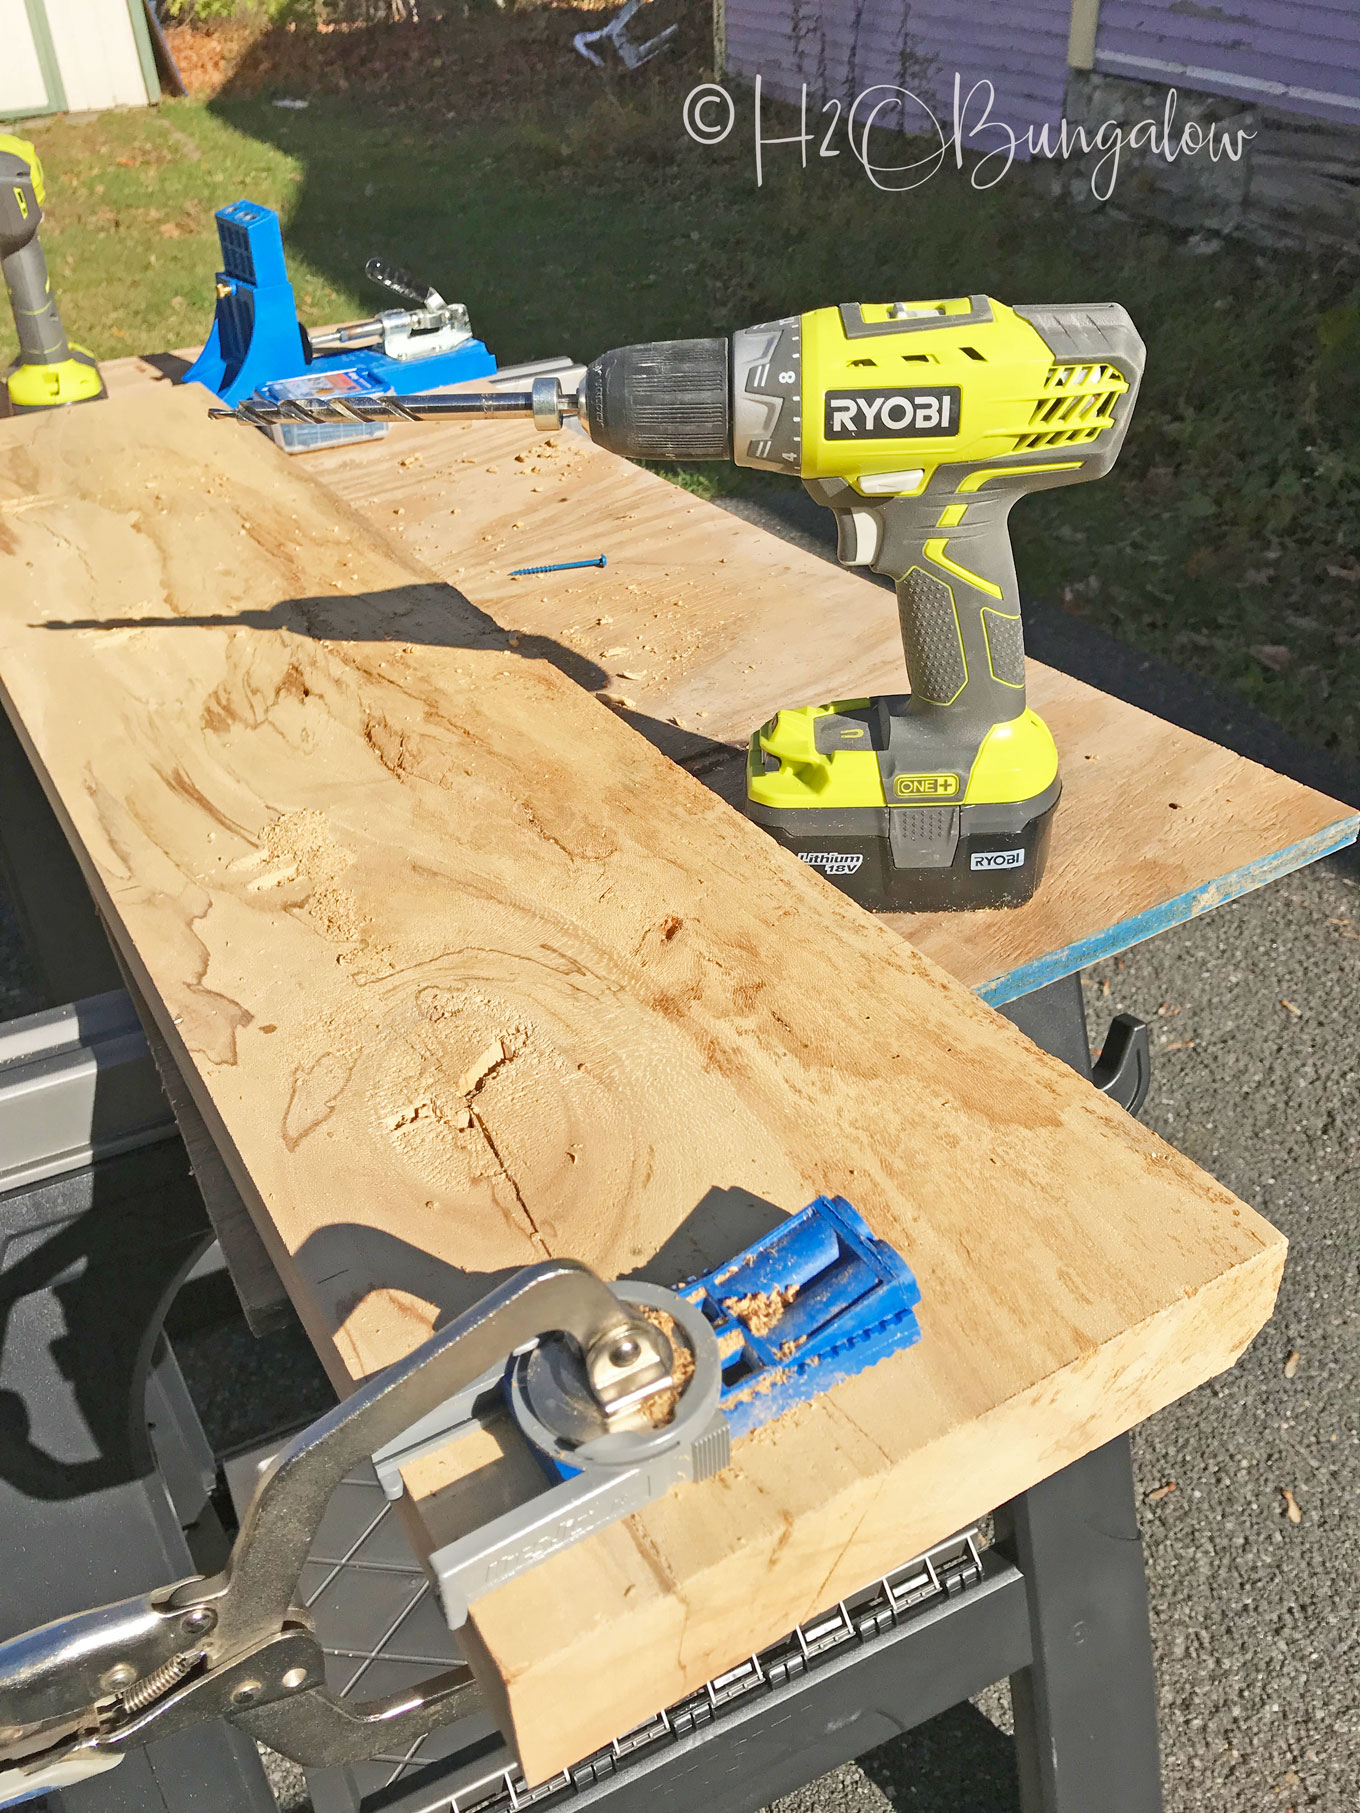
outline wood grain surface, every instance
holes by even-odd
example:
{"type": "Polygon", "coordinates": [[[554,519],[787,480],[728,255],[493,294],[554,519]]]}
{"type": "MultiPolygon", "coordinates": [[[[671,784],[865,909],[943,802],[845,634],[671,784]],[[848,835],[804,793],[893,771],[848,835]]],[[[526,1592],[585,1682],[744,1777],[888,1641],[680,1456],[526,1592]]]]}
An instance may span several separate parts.
{"type": "MultiPolygon", "coordinates": [[[[921,1281],[923,1342],[739,1444],[733,1465],[477,1602],[468,1640],[531,1780],[539,1780],[982,1512],[1129,1427],[1232,1363],[1272,1311],[1285,1241],[1254,1212],[1005,1023],[959,982],[786,854],[553,665],[439,582],[254,434],[207,422],[203,394],[163,387],[0,427],[0,687],[121,951],[338,1387],[394,1359],[511,1268],[549,1252],[670,1283],[728,1255],[822,1190],[841,1190],[908,1259],[921,1281]]],[[[421,1484],[431,1532],[486,1500],[489,1479],[421,1484]]]]}

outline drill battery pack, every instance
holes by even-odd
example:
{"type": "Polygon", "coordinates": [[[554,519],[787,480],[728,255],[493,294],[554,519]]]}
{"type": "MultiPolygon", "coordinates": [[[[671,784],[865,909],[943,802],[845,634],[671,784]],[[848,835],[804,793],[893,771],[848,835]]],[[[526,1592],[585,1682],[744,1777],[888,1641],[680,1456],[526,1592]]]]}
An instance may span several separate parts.
{"type": "Polygon", "coordinates": [[[875,912],[935,912],[1017,907],[1031,899],[1043,876],[1061,783],[1055,782],[1035,799],[1009,804],[777,809],[747,801],[747,815],[782,845],[865,908],[875,912]]]}
{"type": "Polygon", "coordinates": [[[867,909],[882,912],[940,912],[1021,906],[1032,897],[1044,873],[1052,819],[1061,791],[1053,740],[1046,726],[1029,710],[988,731],[979,747],[957,740],[948,714],[923,723],[907,694],[781,711],[751,737],[747,761],[746,812],[753,822],[867,909]],[[918,762],[925,738],[936,760],[924,771],[918,762]]]}

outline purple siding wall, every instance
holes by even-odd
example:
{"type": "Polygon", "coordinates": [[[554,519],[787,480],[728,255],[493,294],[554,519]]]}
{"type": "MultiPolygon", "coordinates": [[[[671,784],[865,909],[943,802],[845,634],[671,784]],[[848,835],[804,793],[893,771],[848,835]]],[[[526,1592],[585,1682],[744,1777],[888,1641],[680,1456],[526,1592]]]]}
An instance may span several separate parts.
{"type": "MultiPolygon", "coordinates": [[[[1027,128],[1059,121],[1066,87],[1070,0],[726,0],[727,64],[732,73],[750,80],[760,74],[767,93],[795,102],[804,81],[811,97],[850,100],[873,84],[901,84],[926,100],[949,133],[955,70],[961,75],[963,93],[983,78],[995,86],[994,114],[1023,137],[1027,128]]],[[[1095,67],[1109,74],[1190,90],[1228,95],[1316,118],[1360,126],[1360,0],[1100,0],[1095,67]]],[[[883,114],[882,125],[901,124],[900,115],[883,114]]],[[[996,140],[978,139],[973,148],[983,150],[996,140]]]]}
{"type": "MultiPolygon", "coordinates": [[[[1019,132],[1061,118],[1066,82],[1070,0],[726,0],[727,67],[748,81],[761,74],[765,91],[779,98],[797,101],[801,82],[807,82],[810,98],[838,97],[847,102],[874,84],[901,84],[927,101],[948,135],[951,129],[954,73],[961,74],[963,94],[984,77],[995,86],[994,116],[1019,132]]],[[[879,116],[885,127],[902,124],[900,114],[879,116]]],[[[996,140],[979,138],[974,149],[987,150],[996,140]]],[[[975,97],[970,119],[980,117],[981,96],[975,97]]]]}
{"type": "Polygon", "coordinates": [[[1180,0],[1102,0],[1098,22],[1095,68],[1114,75],[1231,96],[1312,117],[1360,126],[1360,0],[1180,0]]]}

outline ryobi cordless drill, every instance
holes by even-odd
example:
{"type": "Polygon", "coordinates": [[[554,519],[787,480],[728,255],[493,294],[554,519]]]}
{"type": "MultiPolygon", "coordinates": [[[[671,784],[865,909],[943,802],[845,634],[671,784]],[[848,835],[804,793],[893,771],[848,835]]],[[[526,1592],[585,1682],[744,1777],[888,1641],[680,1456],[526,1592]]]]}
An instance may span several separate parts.
{"type": "MultiPolygon", "coordinates": [[[[872,911],[926,911],[1020,905],[1032,895],[1042,873],[1059,790],[1057,753],[1048,727],[1026,706],[1023,632],[1006,517],[1024,494],[1101,476],[1110,469],[1125,436],[1143,366],[1145,349],[1125,310],[1116,304],[1018,307],[977,296],[923,302],[833,306],[711,339],[639,344],[607,352],[589,366],[576,397],[563,397],[555,379],[539,379],[527,395],[330,399],[314,418],[529,413],[545,428],[574,412],[595,442],[633,459],[732,460],[741,465],[797,474],[836,515],[841,560],[894,578],[911,693],[781,710],[750,739],[746,810],[772,836],[872,911]]],[[[237,414],[262,424],[280,419],[280,409],[244,404],[237,414]]]]}
{"type": "Polygon", "coordinates": [[[45,195],[42,167],[33,144],[13,136],[0,134],[0,268],[11,300],[20,355],[5,377],[11,411],[17,414],[102,398],[106,392],[92,353],[69,344],[51,291],[46,262],[37,236],[45,195]]]}

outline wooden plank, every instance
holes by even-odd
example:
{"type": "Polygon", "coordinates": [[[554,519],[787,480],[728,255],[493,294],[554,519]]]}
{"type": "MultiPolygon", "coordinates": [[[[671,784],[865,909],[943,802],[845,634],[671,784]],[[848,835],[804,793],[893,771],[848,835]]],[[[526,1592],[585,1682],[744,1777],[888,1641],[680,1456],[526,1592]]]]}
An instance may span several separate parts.
{"type": "MultiPolygon", "coordinates": [[[[550,665],[525,653],[451,588],[434,582],[259,438],[205,422],[202,395],[165,388],[0,427],[0,685],[12,716],[160,1031],[339,1388],[394,1359],[509,1268],[547,1252],[572,1252],[604,1272],[674,1280],[726,1256],[822,1189],[841,1189],[910,1260],[924,1288],[923,1343],[748,1439],[721,1478],[687,1489],[477,1602],[468,1641],[531,1779],[540,1779],[956,1527],[1137,1422],[1232,1363],[1272,1310],[1285,1243],[1259,1216],[1025,1039],[953,979],[790,857],[550,665]]],[[[486,1500],[487,1481],[442,1471],[419,1481],[429,1531],[486,1500]]]]}
{"type": "MultiPolygon", "coordinates": [[[[905,688],[905,671],[892,594],[602,451],[572,431],[545,438],[517,423],[403,427],[385,444],[310,456],[308,468],[506,627],[536,640],[528,645],[623,710],[632,722],[738,804],[744,784],[740,761],[722,762],[719,744],[739,744],[779,706],[905,688]],[[511,581],[510,568],[604,553],[607,569],[511,581]]],[[[1357,811],[1031,660],[1029,698],[1053,729],[1062,756],[1063,799],[1054,824],[1048,879],[1021,910],[884,917],[919,948],[998,1005],[1223,903],[1356,840],[1357,811]]]]}

